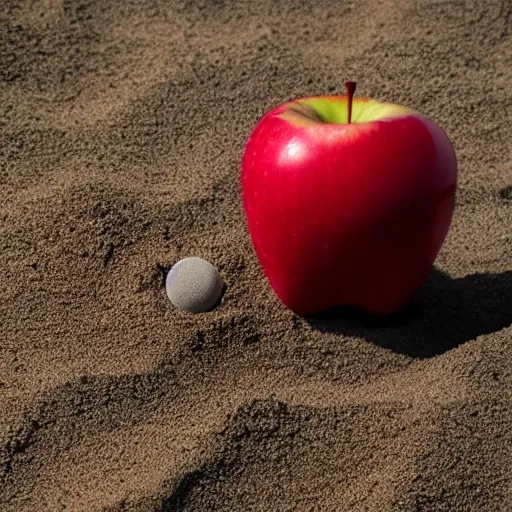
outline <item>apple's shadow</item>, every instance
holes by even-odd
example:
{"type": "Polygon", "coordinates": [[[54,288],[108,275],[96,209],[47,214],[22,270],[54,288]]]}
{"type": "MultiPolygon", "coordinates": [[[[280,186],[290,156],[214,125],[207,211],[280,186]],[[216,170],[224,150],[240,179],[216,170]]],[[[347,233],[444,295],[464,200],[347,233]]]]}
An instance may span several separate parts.
{"type": "Polygon", "coordinates": [[[401,313],[385,318],[378,318],[351,308],[335,308],[321,314],[304,317],[313,328],[322,332],[346,334],[363,337],[378,345],[415,358],[426,358],[442,354],[451,349],[480,335],[495,332],[512,324],[512,271],[495,274],[473,274],[460,279],[455,279],[434,268],[426,281],[407,307],[401,313]]]}

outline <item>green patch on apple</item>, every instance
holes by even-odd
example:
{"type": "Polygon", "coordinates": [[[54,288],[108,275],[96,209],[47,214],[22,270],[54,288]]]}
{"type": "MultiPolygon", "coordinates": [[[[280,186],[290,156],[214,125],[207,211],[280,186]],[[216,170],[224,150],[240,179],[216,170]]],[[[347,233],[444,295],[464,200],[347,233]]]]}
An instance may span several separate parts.
{"type": "Polygon", "coordinates": [[[315,118],[324,123],[333,124],[366,123],[397,116],[414,114],[418,114],[413,110],[403,106],[371,100],[356,100],[352,102],[352,113],[351,120],[348,119],[348,97],[340,96],[342,97],[325,97],[309,98],[298,100],[299,105],[303,106],[310,109],[314,112],[315,118]]]}

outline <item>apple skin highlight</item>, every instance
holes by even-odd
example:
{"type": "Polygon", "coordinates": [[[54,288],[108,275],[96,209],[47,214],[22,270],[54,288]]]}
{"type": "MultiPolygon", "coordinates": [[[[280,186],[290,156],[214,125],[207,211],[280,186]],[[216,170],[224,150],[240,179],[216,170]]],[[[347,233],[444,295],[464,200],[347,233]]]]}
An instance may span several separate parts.
{"type": "MultiPolygon", "coordinates": [[[[337,306],[355,306],[375,314],[390,314],[405,306],[428,275],[449,229],[455,202],[457,175],[456,159],[451,143],[443,130],[428,118],[408,108],[356,98],[353,103],[352,123],[328,123],[304,112],[302,100],[286,103],[265,114],[251,133],[243,156],[241,170],[242,198],[249,232],[258,258],[276,294],[286,306],[298,314],[309,315],[337,306]],[[367,107],[374,109],[367,116],[368,122],[356,122],[367,107]]],[[[320,98],[336,102],[347,102],[346,96],[320,98]]]]}

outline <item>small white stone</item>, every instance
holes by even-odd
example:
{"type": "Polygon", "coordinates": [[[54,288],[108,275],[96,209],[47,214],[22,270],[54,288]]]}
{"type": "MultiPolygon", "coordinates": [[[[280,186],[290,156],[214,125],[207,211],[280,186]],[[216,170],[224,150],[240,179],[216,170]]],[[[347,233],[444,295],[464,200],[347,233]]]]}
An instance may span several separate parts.
{"type": "Polygon", "coordinates": [[[167,275],[166,282],[166,293],[173,305],[183,310],[194,313],[206,312],[212,309],[219,299],[222,293],[223,285],[221,277],[216,268],[210,262],[198,257],[188,257],[177,262],[170,270],[167,275]]]}

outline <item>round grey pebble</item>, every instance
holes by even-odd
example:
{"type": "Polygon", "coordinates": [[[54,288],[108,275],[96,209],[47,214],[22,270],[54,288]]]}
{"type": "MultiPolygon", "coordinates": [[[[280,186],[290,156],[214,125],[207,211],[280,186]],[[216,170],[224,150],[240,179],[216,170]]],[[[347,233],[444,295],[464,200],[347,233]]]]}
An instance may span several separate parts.
{"type": "Polygon", "coordinates": [[[210,262],[198,257],[187,257],[175,263],[167,274],[166,283],[166,293],[173,305],[182,310],[194,313],[206,312],[213,308],[219,299],[222,293],[223,285],[221,277],[217,269],[210,262]]]}

